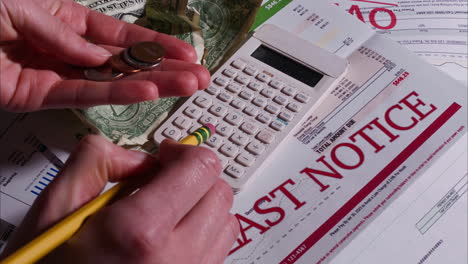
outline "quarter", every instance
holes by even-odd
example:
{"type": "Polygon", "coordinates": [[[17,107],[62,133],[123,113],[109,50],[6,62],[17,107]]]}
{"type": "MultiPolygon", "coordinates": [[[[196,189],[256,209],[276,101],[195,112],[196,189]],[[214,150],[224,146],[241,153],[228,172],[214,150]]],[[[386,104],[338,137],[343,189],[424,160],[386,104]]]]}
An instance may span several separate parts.
{"type": "Polygon", "coordinates": [[[124,61],[124,62],[128,64],[132,67],[137,68],[143,70],[149,70],[158,66],[162,60],[162,59],[155,63],[149,63],[143,62],[133,58],[129,53],[131,52],[129,51],[131,50],[127,49],[122,53],[122,58],[124,61]]]}

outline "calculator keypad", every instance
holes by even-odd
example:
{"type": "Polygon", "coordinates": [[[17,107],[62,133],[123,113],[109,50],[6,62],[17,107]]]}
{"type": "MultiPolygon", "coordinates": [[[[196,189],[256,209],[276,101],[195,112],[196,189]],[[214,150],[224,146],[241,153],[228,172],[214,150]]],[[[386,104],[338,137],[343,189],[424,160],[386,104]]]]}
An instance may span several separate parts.
{"type": "Polygon", "coordinates": [[[282,133],[290,123],[300,116],[299,112],[303,109],[303,105],[310,99],[308,95],[299,91],[294,87],[244,60],[235,59],[218,71],[209,87],[193,96],[193,100],[188,100],[171,118],[168,125],[159,132],[162,137],[178,140],[197,129],[201,125],[210,123],[216,126],[216,134],[206,141],[203,145],[217,152],[223,167],[223,175],[234,180],[241,180],[245,177],[249,177],[249,168],[254,168],[265,159],[264,155],[271,152],[276,146],[276,142],[285,137],[282,133]]]}

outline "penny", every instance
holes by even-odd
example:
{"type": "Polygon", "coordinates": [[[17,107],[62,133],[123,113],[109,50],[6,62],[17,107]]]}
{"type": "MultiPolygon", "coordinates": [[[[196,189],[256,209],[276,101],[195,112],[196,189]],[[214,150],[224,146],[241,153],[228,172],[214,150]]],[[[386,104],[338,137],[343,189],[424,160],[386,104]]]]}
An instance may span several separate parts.
{"type": "Polygon", "coordinates": [[[94,68],[89,68],[84,70],[84,74],[86,78],[86,79],[94,81],[109,81],[117,79],[123,76],[125,74],[124,73],[116,71],[110,67],[106,65],[107,66],[103,66],[94,68]]]}
{"type": "Polygon", "coordinates": [[[148,70],[154,68],[159,65],[162,60],[162,59],[156,63],[146,63],[135,59],[129,55],[129,49],[126,49],[122,54],[122,58],[124,61],[124,62],[128,64],[132,67],[137,68],[143,70],[148,70]]]}
{"type": "Polygon", "coordinates": [[[111,57],[108,62],[111,67],[116,70],[125,73],[133,73],[141,71],[141,69],[137,68],[131,66],[123,60],[121,56],[123,54],[118,54],[111,57]]]}
{"type": "Polygon", "coordinates": [[[165,50],[164,47],[157,43],[151,42],[141,42],[135,44],[129,48],[129,55],[134,59],[141,62],[151,64],[155,64],[160,62],[163,58],[165,54],[165,50]]]}

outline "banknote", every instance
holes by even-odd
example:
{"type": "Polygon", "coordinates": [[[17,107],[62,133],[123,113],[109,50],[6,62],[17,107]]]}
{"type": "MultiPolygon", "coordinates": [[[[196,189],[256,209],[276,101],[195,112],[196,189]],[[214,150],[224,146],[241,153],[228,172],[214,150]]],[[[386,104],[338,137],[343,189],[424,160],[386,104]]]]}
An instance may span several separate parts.
{"type": "Polygon", "coordinates": [[[76,2],[93,10],[97,11],[124,21],[130,23],[134,23],[136,20],[144,15],[144,8],[147,0],[73,0],[76,2]]]}
{"type": "MultiPolygon", "coordinates": [[[[253,22],[257,11],[262,1],[257,0],[109,0],[74,0],[81,4],[95,10],[128,22],[133,22],[156,31],[172,35],[189,43],[195,48],[200,62],[212,71],[228,54],[231,50],[247,36],[248,29],[253,22]]],[[[74,111],[84,122],[93,127],[100,133],[119,145],[142,149],[154,149],[153,145],[148,143],[151,139],[151,133],[167,116],[178,100],[177,98],[167,98],[149,102],[144,102],[128,106],[112,105],[100,106],[74,111]]]]}

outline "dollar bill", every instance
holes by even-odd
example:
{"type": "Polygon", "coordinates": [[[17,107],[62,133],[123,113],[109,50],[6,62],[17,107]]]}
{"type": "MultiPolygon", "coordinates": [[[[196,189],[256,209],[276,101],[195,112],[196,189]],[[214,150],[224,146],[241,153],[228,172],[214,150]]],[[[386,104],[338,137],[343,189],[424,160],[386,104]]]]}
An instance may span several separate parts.
{"type": "Polygon", "coordinates": [[[137,19],[142,17],[144,15],[144,11],[146,0],[74,0],[74,1],[95,11],[97,11],[116,18],[123,21],[130,23],[134,23],[137,19]]]}
{"type": "MultiPolygon", "coordinates": [[[[230,55],[230,51],[245,38],[250,27],[254,20],[257,11],[262,1],[257,0],[124,0],[74,0],[92,9],[123,20],[136,23],[157,31],[175,36],[191,44],[195,49],[200,61],[212,71],[225,58],[230,55]],[[143,13],[141,7],[146,3],[143,13]],[[131,20],[129,14],[133,14],[131,20]],[[138,19],[142,14],[145,16],[138,19]]],[[[150,144],[152,131],[167,117],[168,113],[177,102],[177,98],[167,98],[151,102],[147,102],[126,106],[111,105],[94,107],[83,110],[73,110],[86,123],[96,128],[96,132],[100,133],[119,145],[146,150],[155,148],[154,144],[150,144]]]]}

